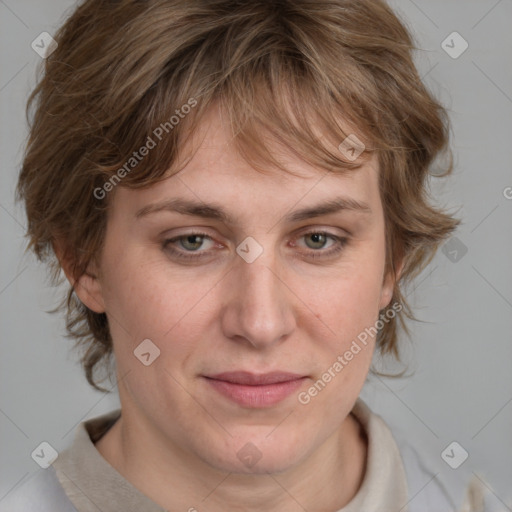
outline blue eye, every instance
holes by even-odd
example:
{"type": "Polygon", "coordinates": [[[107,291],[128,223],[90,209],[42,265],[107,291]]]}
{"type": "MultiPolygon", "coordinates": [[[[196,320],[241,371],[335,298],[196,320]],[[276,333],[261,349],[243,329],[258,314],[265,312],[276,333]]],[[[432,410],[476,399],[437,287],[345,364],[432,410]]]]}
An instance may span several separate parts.
{"type": "MultiPolygon", "coordinates": [[[[213,254],[211,250],[201,250],[205,240],[209,240],[213,243],[214,242],[210,236],[205,233],[199,232],[191,232],[180,236],[164,240],[162,246],[163,249],[177,259],[188,260],[198,260],[205,257],[209,257],[213,254]]],[[[341,237],[322,231],[312,231],[301,235],[298,239],[306,238],[312,241],[312,246],[306,243],[307,247],[314,247],[314,249],[306,252],[305,257],[314,259],[317,258],[329,258],[339,253],[344,249],[348,242],[347,237],[341,237]],[[333,241],[330,248],[326,250],[322,250],[329,239],[333,241]]]]}

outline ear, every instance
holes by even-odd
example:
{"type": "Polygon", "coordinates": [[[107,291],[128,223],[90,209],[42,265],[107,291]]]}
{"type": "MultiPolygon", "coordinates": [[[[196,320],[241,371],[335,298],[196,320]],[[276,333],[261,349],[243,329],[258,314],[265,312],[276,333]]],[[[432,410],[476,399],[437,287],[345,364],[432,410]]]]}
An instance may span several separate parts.
{"type": "Polygon", "coordinates": [[[73,262],[66,251],[63,243],[54,241],[53,245],[55,253],[64,272],[68,280],[74,289],[75,293],[83,304],[91,310],[97,313],[105,313],[105,306],[102,293],[101,286],[98,276],[98,269],[95,264],[91,263],[84,274],[76,279],[73,273],[73,262]]]}
{"type": "Polygon", "coordinates": [[[383,280],[379,305],[379,311],[387,307],[390,303],[392,299],[394,290],[395,284],[400,278],[404,267],[404,258],[401,258],[395,266],[396,272],[394,276],[392,271],[388,270],[383,280]]]}

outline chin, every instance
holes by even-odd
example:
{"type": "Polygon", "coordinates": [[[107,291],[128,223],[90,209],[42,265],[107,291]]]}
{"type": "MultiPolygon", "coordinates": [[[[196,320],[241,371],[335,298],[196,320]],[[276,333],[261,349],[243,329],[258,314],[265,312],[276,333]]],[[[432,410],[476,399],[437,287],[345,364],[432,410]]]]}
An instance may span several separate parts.
{"type": "Polygon", "coordinates": [[[281,439],[273,441],[259,439],[259,440],[247,438],[244,440],[234,441],[227,443],[222,452],[212,453],[211,445],[208,447],[211,457],[204,457],[205,451],[202,458],[210,465],[222,471],[237,474],[242,474],[263,475],[269,473],[278,473],[283,472],[298,464],[305,454],[298,451],[298,447],[304,448],[303,443],[294,442],[290,442],[285,446],[281,439]]]}
{"type": "Polygon", "coordinates": [[[219,470],[235,474],[244,475],[257,475],[278,474],[289,470],[299,462],[296,458],[296,455],[288,454],[281,456],[278,454],[274,453],[271,458],[262,456],[257,462],[241,462],[238,458],[218,462],[221,464],[216,466],[219,470]]]}

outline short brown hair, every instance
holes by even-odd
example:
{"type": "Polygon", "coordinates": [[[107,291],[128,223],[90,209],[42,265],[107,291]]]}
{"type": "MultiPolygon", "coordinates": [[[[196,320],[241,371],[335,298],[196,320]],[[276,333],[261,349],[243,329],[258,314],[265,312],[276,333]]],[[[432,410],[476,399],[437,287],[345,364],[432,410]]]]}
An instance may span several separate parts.
{"type": "MultiPolygon", "coordinates": [[[[29,248],[52,269],[52,280],[57,284],[60,268],[53,243],[63,241],[77,279],[97,257],[103,244],[110,195],[99,193],[108,181],[113,186],[122,178],[122,187],[139,188],[153,184],[176,169],[180,148],[214,102],[219,102],[228,115],[239,152],[263,172],[266,163],[282,167],[267,146],[267,134],[312,165],[330,172],[347,172],[360,166],[364,156],[377,151],[380,170],[379,179],[386,225],[386,270],[395,273],[396,263],[403,257],[403,271],[396,283],[392,301],[401,303],[404,309],[378,332],[377,346],[382,352],[397,355],[397,319],[409,335],[403,316],[415,319],[401,292],[401,284],[415,277],[431,260],[439,245],[461,222],[429,202],[427,177],[435,157],[443,151],[450,156],[444,175],[452,171],[447,112],[422,83],[412,58],[416,47],[408,30],[386,3],[380,0],[212,0],[86,0],[74,11],[54,37],[59,45],[44,62],[44,71],[26,106],[31,130],[18,183],[17,197],[25,202],[28,224],[29,248]],[[353,161],[336,148],[349,134],[340,127],[340,118],[366,146],[361,158],[353,161]],[[125,162],[154,135],[156,127],[166,127],[166,133],[141,161],[128,169],[125,162]],[[181,121],[171,121],[181,106],[195,102],[181,121]],[[321,136],[311,125],[313,120],[321,130],[321,136]]],[[[101,390],[95,378],[97,368],[111,359],[112,343],[106,315],[93,312],[79,301],[71,286],[60,307],[67,310],[67,335],[84,348],[82,361],[89,384],[101,390]]]]}

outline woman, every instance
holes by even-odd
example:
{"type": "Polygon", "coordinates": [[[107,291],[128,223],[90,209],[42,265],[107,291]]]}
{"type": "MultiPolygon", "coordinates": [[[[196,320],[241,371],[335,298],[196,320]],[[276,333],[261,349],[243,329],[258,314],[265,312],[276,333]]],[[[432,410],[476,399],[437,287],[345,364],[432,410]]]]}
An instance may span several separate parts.
{"type": "Polygon", "coordinates": [[[390,8],[382,1],[273,2],[156,0],[86,1],[79,5],[57,34],[41,80],[30,100],[36,107],[18,188],[29,218],[30,247],[58,273],[63,269],[71,285],[65,307],[69,333],[84,350],[82,360],[88,382],[96,388],[114,366],[122,409],[80,424],[73,443],[12,500],[18,510],[140,510],[391,511],[454,510],[441,482],[422,467],[412,450],[396,442],[387,425],[358,398],[375,351],[398,355],[397,326],[412,315],[400,287],[422,270],[460,221],[428,203],[425,188],[431,162],[448,144],[447,113],[423,85],[412,60],[412,37],[390,8]],[[427,475],[431,481],[419,495],[411,490],[427,475]]]}

